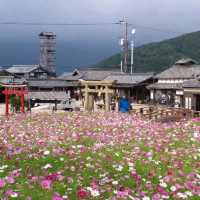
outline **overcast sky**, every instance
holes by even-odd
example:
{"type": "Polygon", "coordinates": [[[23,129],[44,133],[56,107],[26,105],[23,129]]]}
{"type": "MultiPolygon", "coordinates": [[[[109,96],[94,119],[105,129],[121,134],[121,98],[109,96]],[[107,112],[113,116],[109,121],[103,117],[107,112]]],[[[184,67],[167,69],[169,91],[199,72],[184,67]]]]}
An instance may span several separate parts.
{"type": "MultiPolygon", "coordinates": [[[[200,4],[200,0],[0,0],[0,21],[38,22],[67,23],[84,23],[107,22],[116,22],[124,16],[128,17],[129,22],[137,25],[144,26],[153,27],[161,29],[171,30],[182,33],[198,30],[200,26],[199,16],[200,4]]],[[[93,35],[108,37],[119,34],[119,28],[115,27],[58,27],[40,27],[8,26],[2,26],[1,31],[2,32],[1,37],[9,37],[16,38],[26,35],[34,34],[38,31],[45,29],[51,30],[55,29],[62,39],[70,39],[84,38],[90,35],[95,36],[93,35]]],[[[169,37],[173,34],[150,32],[160,37],[169,37]]],[[[148,32],[148,29],[143,29],[142,32],[148,32]]],[[[150,41],[152,37],[154,36],[149,35],[150,41]]]]}
{"type": "MultiPolygon", "coordinates": [[[[171,38],[180,34],[199,30],[200,28],[199,14],[200,8],[200,0],[0,0],[0,22],[28,22],[51,23],[80,23],[117,22],[125,16],[127,17],[130,23],[137,25],[136,41],[137,45],[153,41],[157,41],[168,38],[171,38]],[[154,31],[150,29],[142,28],[140,27],[151,27],[156,29],[169,30],[165,32],[159,31],[154,31]]],[[[71,43],[83,42],[94,43],[105,43],[106,44],[110,42],[111,46],[115,44],[115,51],[117,50],[118,41],[121,36],[120,27],[116,25],[112,26],[95,26],[89,27],[81,26],[65,26],[61,27],[43,26],[28,26],[6,25],[0,25],[0,41],[19,41],[23,40],[34,41],[38,40],[37,34],[42,31],[52,31],[56,32],[59,41],[67,41],[71,43]]]]}

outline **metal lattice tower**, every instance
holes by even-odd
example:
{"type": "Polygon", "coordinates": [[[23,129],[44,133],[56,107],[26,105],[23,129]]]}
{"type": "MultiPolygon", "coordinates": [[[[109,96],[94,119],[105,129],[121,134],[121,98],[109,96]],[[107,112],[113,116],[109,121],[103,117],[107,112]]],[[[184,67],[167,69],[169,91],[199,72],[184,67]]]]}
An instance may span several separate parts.
{"type": "Polygon", "coordinates": [[[40,66],[49,71],[55,73],[56,63],[56,35],[52,32],[43,32],[39,34],[40,42],[40,66]]]}

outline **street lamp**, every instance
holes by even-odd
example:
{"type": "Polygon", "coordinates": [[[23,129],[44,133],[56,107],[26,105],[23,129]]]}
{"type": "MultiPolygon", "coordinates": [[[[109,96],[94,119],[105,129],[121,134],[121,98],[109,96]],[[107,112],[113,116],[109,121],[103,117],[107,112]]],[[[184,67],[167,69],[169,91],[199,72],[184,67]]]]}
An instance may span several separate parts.
{"type": "Polygon", "coordinates": [[[132,29],[131,34],[132,32],[133,38],[132,36],[131,47],[131,75],[133,73],[133,69],[134,59],[134,44],[136,29],[132,29]]]}
{"type": "MultiPolygon", "coordinates": [[[[121,51],[121,64],[120,62],[121,68],[121,74],[123,71],[123,56],[121,51]]],[[[121,38],[120,41],[121,50],[123,51],[124,42],[124,38],[121,38]]]]}

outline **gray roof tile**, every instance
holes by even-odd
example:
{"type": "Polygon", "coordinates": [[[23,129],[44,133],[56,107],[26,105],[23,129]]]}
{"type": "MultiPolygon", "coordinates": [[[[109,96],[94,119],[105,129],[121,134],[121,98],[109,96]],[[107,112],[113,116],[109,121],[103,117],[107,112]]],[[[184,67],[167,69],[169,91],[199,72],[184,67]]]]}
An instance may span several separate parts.
{"type": "Polygon", "coordinates": [[[67,87],[78,86],[78,84],[76,83],[68,82],[63,80],[55,79],[46,79],[42,80],[28,80],[28,83],[29,87],[34,87],[47,88],[62,87],[67,87]]]}
{"type": "Polygon", "coordinates": [[[64,74],[59,77],[61,79],[72,81],[78,80],[80,79],[88,81],[99,81],[103,80],[110,75],[121,74],[123,73],[119,72],[109,71],[97,70],[74,70],[73,72],[69,74],[69,73],[64,74]]]}
{"type": "Polygon", "coordinates": [[[13,65],[13,66],[5,70],[8,71],[10,73],[28,73],[40,67],[39,65],[13,65]]]}
{"type": "Polygon", "coordinates": [[[115,75],[111,75],[105,78],[104,80],[111,81],[116,81],[117,84],[131,84],[133,85],[138,84],[147,80],[153,77],[153,73],[135,73],[133,74],[127,74],[115,75]]]}
{"type": "Polygon", "coordinates": [[[149,89],[182,89],[183,84],[181,83],[160,83],[156,82],[158,83],[151,84],[146,87],[149,89]]]}
{"type": "Polygon", "coordinates": [[[29,98],[33,99],[48,100],[56,100],[54,99],[60,100],[64,100],[70,97],[68,95],[65,91],[55,91],[57,92],[53,91],[38,91],[36,92],[29,92],[28,94],[29,98]]]}
{"type": "Polygon", "coordinates": [[[200,74],[200,65],[199,65],[194,61],[191,59],[187,59],[183,60],[184,59],[177,61],[173,66],[162,72],[157,75],[156,74],[156,78],[161,79],[189,79],[194,78],[198,75],[200,74]]]}

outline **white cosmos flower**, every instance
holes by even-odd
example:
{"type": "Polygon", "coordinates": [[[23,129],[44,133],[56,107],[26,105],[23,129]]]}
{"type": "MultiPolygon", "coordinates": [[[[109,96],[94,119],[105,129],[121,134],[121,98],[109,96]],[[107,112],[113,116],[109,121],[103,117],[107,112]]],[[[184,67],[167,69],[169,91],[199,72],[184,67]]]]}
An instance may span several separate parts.
{"type": "Polygon", "coordinates": [[[199,136],[199,132],[194,132],[193,135],[194,138],[198,138],[199,136]]]}
{"type": "Polygon", "coordinates": [[[134,167],[134,164],[131,162],[129,162],[128,165],[130,167],[134,167]]]}
{"type": "Polygon", "coordinates": [[[60,161],[64,161],[64,158],[62,157],[61,156],[60,161]]]}
{"type": "Polygon", "coordinates": [[[46,152],[45,150],[43,154],[45,155],[49,155],[50,153],[50,151],[46,150],[46,152]]]}
{"type": "Polygon", "coordinates": [[[51,164],[47,164],[42,168],[45,169],[52,168],[52,165],[51,164]]]}
{"type": "Polygon", "coordinates": [[[168,185],[164,182],[161,182],[160,185],[161,187],[166,188],[167,186],[168,185]]]}
{"type": "Polygon", "coordinates": [[[14,192],[10,195],[13,199],[14,198],[18,197],[18,194],[15,192],[14,192]]]}
{"type": "Polygon", "coordinates": [[[186,195],[191,197],[192,196],[193,196],[192,192],[188,191],[185,192],[186,195]]]}
{"type": "Polygon", "coordinates": [[[198,174],[196,174],[196,176],[199,180],[200,179],[200,175],[198,174]]]}
{"type": "Polygon", "coordinates": [[[92,190],[91,193],[92,196],[95,197],[99,196],[100,194],[98,190],[92,190]]]}
{"type": "Polygon", "coordinates": [[[118,185],[118,181],[112,181],[113,186],[114,185],[118,185]]]}
{"type": "Polygon", "coordinates": [[[0,171],[1,170],[8,168],[8,165],[4,165],[0,167],[0,171]]]}
{"type": "Polygon", "coordinates": [[[123,166],[122,165],[118,165],[116,168],[117,171],[122,171],[123,170],[123,166]]]}
{"type": "Polygon", "coordinates": [[[175,186],[171,186],[170,189],[171,191],[175,192],[176,191],[176,187],[175,186]]]}
{"type": "Polygon", "coordinates": [[[187,199],[187,195],[183,193],[179,192],[177,194],[178,197],[183,199],[187,199]]]}
{"type": "Polygon", "coordinates": [[[162,194],[162,199],[169,199],[169,196],[163,195],[162,194]]]}
{"type": "Polygon", "coordinates": [[[146,196],[145,196],[141,199],[144,200],[151,200],[150,197],[146,196]]]}

